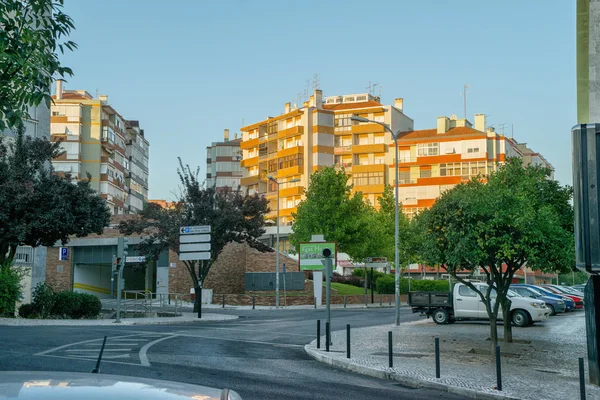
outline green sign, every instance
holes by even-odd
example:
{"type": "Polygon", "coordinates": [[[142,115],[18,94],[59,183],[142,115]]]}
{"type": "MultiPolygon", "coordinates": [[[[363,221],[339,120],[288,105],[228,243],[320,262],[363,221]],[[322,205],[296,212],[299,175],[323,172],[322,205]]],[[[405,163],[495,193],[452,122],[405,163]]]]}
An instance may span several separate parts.
{"type": "MultiPolygon", "coordinates": [[[[336,244],[333,242],[322,242],[318,243],[299,243],[299,258],[300,270],[323,270],[324,266],[321,262],[324,258],[322,253],[324,248],[329,248],[335,258],[337,257],[336,248],[336,244]]],[[[334,268],[336,263],[334,262],[334,268]]]]}

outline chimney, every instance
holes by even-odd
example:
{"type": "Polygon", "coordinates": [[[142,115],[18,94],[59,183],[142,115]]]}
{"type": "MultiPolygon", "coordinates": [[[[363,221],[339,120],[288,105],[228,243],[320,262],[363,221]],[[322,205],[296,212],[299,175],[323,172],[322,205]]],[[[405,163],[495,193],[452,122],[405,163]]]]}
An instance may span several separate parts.
{"type": "Polygon", "coordinates": [[[403,98],[396,98],[394,101],[394,107],[401,111],[403,111],[403,98]]]}
{"type": "Polygon", "coordinates": [[[437,132],[438,134],[442,134],[447,132],[449,127],[449,120],[446,116],[442,116],[437,118],[437,132]]]}
{"type": "Polygon", "coordinates": [[[108,95],[98,95],[98,99],[102,102],[106,104],[108,103],[108,95]]]}
{"type": "Polygon", "coordinates": [[[475,125],[475,129],[482,132],[485,132],[485,122],[486,124],[485,118],[485,114],[475,114],[474,119],[475,125]]]}
{"type": "Polygon", "coordinates": [[[304,101],[303,103],[303,107],[309,107],[309,102],[308,101],[304,101]]]}
{"type": "Polygon", "coordinates": [[[224,129],[224,141],[227,142],[229,141],[229,129],[224,129]]]}
{"type": "Polygon", "coordinates": [[[63,80],[61,79],[57,79],[56,82],[56,99],[58,100],[62,99],[63,89],[63,80]]]}
{"type": "Polygon", "coordinates": [[[315,105],[317,109],[322,109],[323,100],[322,99],[322,90],[318,89],[317,88],[314,92],[315,105]]]}
{"type": "Polygon", "coordinates": [[[284,113],[286,113],[286,114],[290,112],[291,108],[291,104],[292,103],[289,102],[285,103],[284,108],[284,113]]]}
{"type": "Polygon", "coordinates": [[[315,107],[315,95],[311,95],[309,101],[309,107],[315,107]]]}

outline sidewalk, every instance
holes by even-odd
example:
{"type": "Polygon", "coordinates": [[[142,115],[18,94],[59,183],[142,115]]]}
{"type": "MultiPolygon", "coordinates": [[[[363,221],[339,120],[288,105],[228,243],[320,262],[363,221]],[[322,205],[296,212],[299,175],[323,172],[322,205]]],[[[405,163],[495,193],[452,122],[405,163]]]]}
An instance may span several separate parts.
{"type": "MultiPolygon", "coordinates": [[[[490,351],[489,324],[478,322],[459,322],[452,325],[436,325],[431,319],[403,324],[399,327],[388,325],[351,330],[351,359],[346,359],[346,331],[333,331],[330,352],[325,352],[325,338],[321,338],[321,349],[316,350],[316,340],[305,346],[306,352],[315,359],[341,368],[376,377],[398,381],[407,386],[434,388],[478,399],[495,399],[502,398],[536,400],[543,399],[579,399],[578,357],[587,358],[584,312],[578,312],[558,315],[528,328],[513,328],[513,337],[518,343],[500,343],[502,351],[502,379],[503,391],[495,391],[496,381],[495,359],[490,351]],[[434,340],[436,336],[440,341],[441,379],[435,379],[435,357],[434,340]],[[393,331],[394,368],[388,368],[388,331],[393,331]]],[[[587,399],[600,399],[600,388],[587,384],[587,399]]],[[[503,328],[500,324],[498,331],[501,337],[503,328]]]]}
{"type": "MultiPolygon", "coordinates": [[[[232,315],[209,313],[203,313],[202,318],[198,319],[196,313],[187,312],[183,312],[181,317],[132,318],[121,318],[121,325],[158,325],[169,324],[192,323],[197,323],[221,321],[237,319],[239,317],[232,315]]],[[[118,326],[113,319],[83,319],[79,320],[61,319],[33,319],[11,318],[0,318],[0,326],[118,326]]]]}

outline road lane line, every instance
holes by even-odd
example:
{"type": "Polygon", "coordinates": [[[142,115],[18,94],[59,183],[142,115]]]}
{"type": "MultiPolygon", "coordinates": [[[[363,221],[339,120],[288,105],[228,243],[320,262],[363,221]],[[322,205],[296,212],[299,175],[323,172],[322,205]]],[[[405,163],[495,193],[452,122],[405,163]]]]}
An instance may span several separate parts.
{"type": "Polygon", "coordinates": [[[139,352],[139,357],[141,365],[149,367],[151,365],[148,360],[147,356],[147,352],[149,348],[155,344],[165,340],[173,338],[178,336],[180,335],[172,335],[170,336],[166,336],[146,344],[146,345],[141,348],[139,352]]]}
{"type": "MultiPolygon", "coordinates": [[[[69,349],[65,351],[68,352],[91,352],[98,353],[98,349],[69,349]]],[[[115,349],[109,349],[105,348],[104,351],[105,352],[118,352],[129,351],[133,350],[131,348],[125,349],[121,348],[115,349]]]]}
{"type": "MultiPolygon", "coordinates": [[[[33,354],[37,356],[42,356],[65,348],[77,345],[95,342],[104,340],[102,339],[104,338],[100,338],[98,339],[94,339],[78,342],[68,344],[52,348],[51,349],[36,353],[37,354],[33,354]]],[[[129,337],[136,336],[138,335],[126,335],[118,337],[112,338],[111,339],[111,340],[120,338],[124,338],[129,337]]]]}

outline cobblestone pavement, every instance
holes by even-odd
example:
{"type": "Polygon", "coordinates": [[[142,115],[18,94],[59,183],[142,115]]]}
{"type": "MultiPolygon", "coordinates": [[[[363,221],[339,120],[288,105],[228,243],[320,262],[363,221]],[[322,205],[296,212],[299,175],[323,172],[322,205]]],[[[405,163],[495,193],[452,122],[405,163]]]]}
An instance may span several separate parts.
{"type": "MultiPolygon", "coordinates": [[[[121,325],[157,325],[166,324],[195,323],[210,322],[237,319],[237,316],[231,315],[212,313],[204,313],[201,320],[197,318],[197,314],[189,312],[183,312],[181,316],[177,317],[132,318],[121,318],[121,325]]],[[[12,318],[0,318],[0,326],[116,326],[114,319],[83,319],[79,320],[61,319],[34,319],[12,318]]]]}
{"type": "MultiPolygon", "coordinates": [[[[307,353],[318,360],[366,374],[400,381],[408,385],[444,388],[448,391],[470,395],[479,398],[496,398],[500,396],[530,400],[549,399],[579,399],[578,357],[584,357],[587,365],[585,319],[582,310],[565,314],[561,314],[527,328],[513,328],[514,343],[500,343],[502,354],[502,392],[495,390],[496,384],[495,358],[492,353],[489,339],[489,324],[482,322],[460,322],[450,325],[437,325],[431,320],[402,324],[398,327],[388,325],[351,330],[351,359],[346,359],[346,331],[333,332],[331,351],[327,354],[324,348],[325,338],[321,338],[321,350],[316,350],[316,340],[305,347],[307,353]],[[434,340],[437,336],[440,341],[441,379],[435,379],[435,355],[434,340]],[[388,331],[393,331],[394,367],[388,368],[388,331]]],[[[600,399],[600,388],[587,384],[586,389],[587,399],[600,399]]],[[[499,336],[503,337],[503,325],[498,325],[499,336]]]]}

